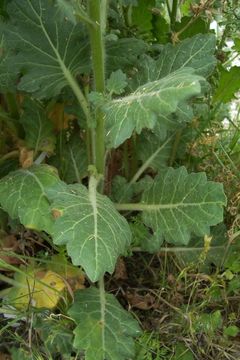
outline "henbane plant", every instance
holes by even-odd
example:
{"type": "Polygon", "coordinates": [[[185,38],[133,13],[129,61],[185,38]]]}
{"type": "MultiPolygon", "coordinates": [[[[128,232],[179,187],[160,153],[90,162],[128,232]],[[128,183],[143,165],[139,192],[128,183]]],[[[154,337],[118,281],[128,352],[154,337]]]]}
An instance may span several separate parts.
{"type": "Polygon", "coordinates": [[[7,7],[7,19],[1,24],[2,46],[3,50],[0,68],[0,92],[7,94],[21,93],[24,98],[19,123],[27,138],[27,146],[34,151],[34,163],[31,167],[16,169],[0,180],[0,203],[3,210],[27,228],[48,233],[54,244],[65,248],[74,265],[82,267],[90,281],[97,284],[74,293],[74,302],[68,312],[76,324],[74,345],[77,350],[84,350],[87,360],[97,359],[102,360],[128,359],[134,357],[134,338],[140,334],[140,326],[121,306],[112,294],[106,294],[104,286],[104,273],[113,273],[118,256],[125,254],[131,243],[131,231],[127,214],[132,211],[141,213],[143,224],[153,233],[152,240],[159,248],[163,241],[173,244],[188,244],[192,233],[201,236],[209,234],[210,227],[222,221],[226,198],[221,184],[208,181],[204,173],[189,173],[185,167],[173,168],[167,166],[170,150],[179,130],[184,131],[187,123],[193,119],[194,100],[203,96],[209,86],[207,79],[215,67],[215,37],[210,34],[199,34],[176,45],[168,44],[154,53],[145,42],[134,37],[130,38],[118,37],[110,28],[108,21],[108,10],[112,3],[106,0],[69,1],[61,0],[11,0],[7,7]],[[51,106],[59,101],[77,111],[78,125],[78,136],[72,135],[59,157],[65,157],[68,152],[72,168],[72,175],[63,171],[61,162],[57,162],[56,136],[50,124],[49,115],[51,106]],[[121,194],[110,194],[106,185],[109,155],[118,149],[123,149],[132,138],[135,143],[141,166],[130,176],[122,181],[121,194]],[[157,175],[140,186],[149,167],[153,169],[157,175]],[[45,151],[49,156],[43,164],[39,159],[45,151]],[[145,150],[143,156],[139,150],[142,144],[145,150]]]}

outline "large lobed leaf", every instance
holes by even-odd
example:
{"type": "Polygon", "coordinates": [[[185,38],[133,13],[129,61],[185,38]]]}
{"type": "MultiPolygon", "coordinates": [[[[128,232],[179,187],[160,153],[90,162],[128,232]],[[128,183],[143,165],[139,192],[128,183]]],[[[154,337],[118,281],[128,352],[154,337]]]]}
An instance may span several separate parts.
{"type": "Polygon", "coordinates": [[[133,78],[132,85],[132,89],[145,83],[160,79],[165,77],[171,73],[184,68],[189,67],[195,69],[196,74],[206,77],[210,75],[216,65],[216,59],[214,55],[216,43],[216,39],[214,35],[210,34],[199,34],[184,40],[178,44],[174,45],[169,43],[162,47],[159,55],[156,60],[144,54],[139,60],[137,64],[138,71],[133,78]]]}
{"type": "Polygon", "coordinates": [[[123,309],[113,295],[105,293],[104,306],[101,302],[99,289],[94,288],[90,288],[76,292],[74,302],[68,313],[73,319],[77,325],[74,331],[75,336],[74,343],[74,348],[85,351],[85,359],[88,360],[122,360],[129,359],[134,357],[135,344],[133,338],[140,335],[140,329],[136,320],[133,319],[130,314],[123,309]]]}
{"type": "MultiPolygon", "coordinates": [[[[201,87],[199,82],[202,78],[194,74],[193,69],[185,68],[177,71],[160,80],[150,82],[141,86],[134,92],[128,96],[111,101],[105,105],[107,134],[107,139],[109,146],[116,148],[132,135],[134,130],[139,134],[143,128],[148,128],[152,129],[157,123],[158,116],[166,116],[176,111],[179,103],[187,100],[193,96],[198,95],[201,91],[201,87]]],[[[168,125],[167,121],[161,123],[164,131],[168,125]]]]}
{"type": "Polygon", "coordinates": [[[62,17],[57,6],[53,6],[49,0],[14,0],[9,3],[7,9],[9,16],[9,21],[2,24],[2,29],[9,49],[16,53],[8,58],[8,66],[5,71],[10,71],[22,73],[21,79],[18,85],[18,89],[32,93],[39,98],[50,97],[59,94],[62,89],[67,85],[74,87],[74,77],[78,74],[86,71],[89,67],[89,58],[88,43],[86,35],[81,24],[76,25],[67,19],[62,17]]]}
{"type": "Polygon", "coordinates": [[[53,219],[49,202],[45,190],[47,187],[56,185],[59,180],[56,170],[48,165],[37,166],[35,165],[27,169],[21,169],[10,173],[0,181],[0,206],[14,219],[19,218],[20,222],[27,228],[38,230],[44,230],[51,234],[53,223],[53,219]]]}
{"type": "Polygon", "coordinates": [[[222,184],[212,182],[207,180],[205,173],[194,173],[188,174],[186,168],[182,167],[178,169],[169,168],[155,178],[153,182],[144,192],[142,196],[142,201],[138,204],[119,204],[115,206],[120,210],[137,210],[142,211],[143,223],[154,230],[154,239],[160,244],[165,237],[166,242],[177,244],[188,244],[192,233],[199,235],[209,234],[210,226],[220,223],[223,219],[223,208],[226,204],[226,197],[224,193],[222,184]]]}
{"type": "Polygon", "coordinates": [[[178,169],[169,168],[165,173],[158,176],[151,187],[144,192],[141,203],[146,204],[146,208],[143,212],[143,220],[145,224],[153,229],[159,236],[163,235],[167,242],[187,244],[189,242],[191,233],[202,235],[208,234],[210,230],[209,227],[215,225],[223,220],[223,206],[226,205],[226,197],[223,191],[223,185],[221,184],[208,181],[205,173],[194,173],[188,174],[185,168],[182,167],[178,169]]]}
{"type": "Polygon", "coordinates": [[[131,234],[129,226],[126,220],[116,210],[113,203],[107,197],[97,193],[95,181],[91,178],[89,189],[82,185],[77,184],[69,185],[62,183],[47,193],[53,202],[52,208],[56,219],[52,235],[54,243],[60,245],[66,244],[68,253],[71,258],[74,265],[80,265],[83,267],[91,281],[97,281],[107,271],[113,273],[118,255],[124,253],[126,246],[131,242],[131,234]]]}

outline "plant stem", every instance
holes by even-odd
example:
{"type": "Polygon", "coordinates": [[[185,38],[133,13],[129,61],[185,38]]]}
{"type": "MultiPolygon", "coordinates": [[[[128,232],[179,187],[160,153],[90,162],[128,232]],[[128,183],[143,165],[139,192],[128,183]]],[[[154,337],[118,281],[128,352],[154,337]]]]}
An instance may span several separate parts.
{"type": "Polygon", "coordinates": [[[18,158],[19,154],[19,151],[18,150],[14,150],[4,155],[0,158],[0,164],[7,160],[14,158],[18,158]]]}
{"type": "Polygon", "coordinates": [[[63,67],[63,71],[65,76],[68,81],[69,84],[79,103],[80,104],[85,115],[88,123],[90,123],[90,117],[91,119],[90,113],[89,106],[87,101],[77,82],[68,69],[64,68],[63,67]]]}
{"type": "MultiPolygon", "coordinates": [[[[107,0],[88,0],[88,14],[91,19],[96,25],[96,27],[89,26],[89,30],[91,47],[92,61],[94,77],[95,87],[95,91],[103,94],[105,91],[105,60],[104,37],[104,33],[106,24],[107,0]]],[[[95,142],[96,160],[95,164],[98,172],[99,173],[104,175],[105,161],[105,132],[104,115],[99,108],[96,112],[96,123],[95,142]]]]}
{"type": "MultiPolygon", "coordinates": [[[[96,27],[89,25],[89,31],[91,47],[92,62],[94,78],[95,91],[104,94],[105,92],[105,55],[104,36],[106,24],[108,0],[88,0],[88,16],[96,25],[96,27]]],[[[103,175],[104,179],[105,167],[105,121],[103,112],[98,108],[96,111],[96,126],[95,137],[93,140],[95,152],[95,165],[98,173],[103,175]]],[[[101,277],[98,282],[99,286],[101,309],[102,339],[103,348],[105,346],[105,310],[106,304],[104,282],[104,277],[101,277]]],[[[102,180],[100,192],[103,192],[103,182],[102,180]]]]}
{"type": "Polygon", "coordinates": [[[171,24],[171,29],[174,30],[175,26],[176,19],[178,6],[178,0],[173,0],[172,2],[172,6],[170,18],[171,24]]]}

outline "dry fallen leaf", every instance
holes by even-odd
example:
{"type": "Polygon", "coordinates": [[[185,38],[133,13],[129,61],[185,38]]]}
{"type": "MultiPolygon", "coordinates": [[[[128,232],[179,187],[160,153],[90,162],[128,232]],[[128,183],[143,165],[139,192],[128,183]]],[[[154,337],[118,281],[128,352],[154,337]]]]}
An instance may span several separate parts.
{"type": "Polygon", "coordinates": [[[124,280],[128,279],[127,271],[125,263],[123,258],[120,257],[117,262],[115,271],[114,276],[114,278],[118,280],[124,280]]]}
{"type": "Polygon", "coordinates": [[[126,297],[126,298],[131,306],[132,307],[137,308],[143,310],[147,310],[151,309],[155,307],[155,299],[152,295],[148,294],[144,295],[140,295],[136,292],[133,292],[127,291],[125,295],[126,297]]]}
{"type": "MultiPolygon", "coordinates": [[[[15,252],[19,247],[19,243],[15,236],[13,235],[8,235],[1,238],[0,239],[0,260],[2,260],[8,264],[13,265],[21,264],[22,262],[21,260],[13,256],[10,256],[6,253],[9,252],[15,252]]],[[[0,266],[0,270],[3,271],[7,271],[7,269],[5,268],[1,268],[0,266]]]]}

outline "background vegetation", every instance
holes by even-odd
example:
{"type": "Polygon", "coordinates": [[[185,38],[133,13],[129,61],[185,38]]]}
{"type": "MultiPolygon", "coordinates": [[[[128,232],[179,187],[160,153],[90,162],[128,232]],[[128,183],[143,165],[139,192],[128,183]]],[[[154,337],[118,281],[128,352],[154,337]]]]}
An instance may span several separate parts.
{"type": "MultiPolygon", "coordinates": [[[[0,359],[24,360],[29,359],[84,359],[82,340],[89,329],[83,327],[87,317],[83,311],[75,306],[78,290],[88,291],[97,279],[90,265],[91,257],[86,255],[86,262],[73,266],[70,258],[74,259],[75,247],[70,254],[65,245],[52,240],[49,219],[44,216],[34,219],[35,225],[28,223],[29,215],[34,214],[38,194],[26,186],[21,209],[14,208],[20,199],[16,197],[22,182],[16,182],[12,191],[13,171],[29,170],[34,166],[47,164],[56,168],[61,179],[68,184],[88,184],[88,174],[99,173],[106,159],[105,181],[99,185],[129,221],[133,239],[118,259],[114,273],[105,275],[105,287],[127,311],[132,313],[131,324],[121,315],[126,327],[134,328],[136,318],[142,331],[135,341],[133,355],[120,355],[119,359],[152,360],[223,360],[240,359],[240,254],[239,250],[240,230],[240,122],[240,5],[238,0],[227,1],[209,0],[194,1],[134,0],[110,0],[107,16],[105,40],[106,46],[106,91],[101,90],[101,79],[94,78],[99,88],[93,88],[93,71],[89,67],[89,46],[83,24],[90,26],[92,19],[87,12],[87,1],[39,1],[57,10],[58,22],[81,26],[81,33],[74,44],[67,44],[64,29],[59,48],[72,50],[69,59],[80,93],[72,86],[67,87],[51,57],[44,59],[45,45],[41,45],[42,57],[27,46],[34,32],[30,25],[20,19],[11,4],[27,3],[23,15],[29,17],[31,4],[37,5],[37,1],[2,1],[0,5],[1,12],[0,115],[0,260],[1,305],[0,310],[0,359]],[[223,221],[211,228],[211,233],[202,236],[192,235],[188,244],[172,241],[154,240],[153,228],[142,221],[139,209],[124,208],[124,203],[138,203],[141,194],[149,185],[157,173],[168,174],[167,166],[179,169],[183,166],[190,172],[205,172],[208,180],[222,183],[227,197],[223,221]],[[141,124],[130,131],[127,122],[115,137],[115,119],[110,118],[110,145],[105,157],[98,136],[95,143],[99,152],[96,162],[93,155],[92,128],[98,133],[100,121],[89,124],[87,117],[88,109],[101,115],[106,107],[109,113],[120,111],[114,100],[126,96],[145,82],[155,80],[161,58],[165,58],[162,77],[173,73],[167,68],[177,68],[184,62],[190,63],[195,77],[189,83],[197,82],[201,84],[201,91],[195,90],[178,103],[185,105],[165,114],[164,106],[161,121],[165,125],[159,128],[148,125],[153,120],[148,113],[141,124]],[[39,65],[40,61],[51,69],[45,73],[39,65]],[[202,49],[198,57],[194,49],[198,46],[202,49]],[[180,125],[172,129],[168,123],[180,125]],[[16,36],[18,27],[22,38],[16,36]],[[94,163],[94,169],[87,166],[94,163]],[[152,153],[155,157],[149,162],[152,153]]],[[[169,107],[180,95],[180,91],[174,95],[169,89],[166,97],[169,107]]],[[[62,215],[57,193],[53,217],[57,219],[62,215]]],[[[43,41],[39,30],[39,37],[34,36],[35,45],[43,41]]],[[[191,70],[184,70],[183,77],[191,76],[191,70]]],[[[54,38],[54,30],[50,28],[49,32],[54,38]]],[[[93,350],[99,349],[93,341],[93,350]]],[[[112,321],[113,330],[117,321],[112,321]]]]}

